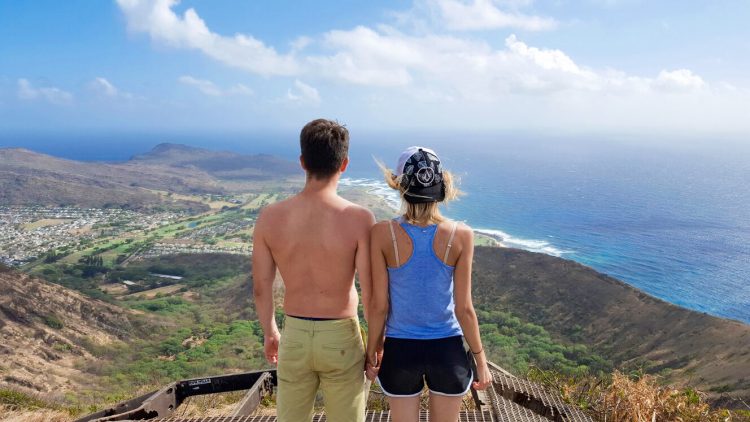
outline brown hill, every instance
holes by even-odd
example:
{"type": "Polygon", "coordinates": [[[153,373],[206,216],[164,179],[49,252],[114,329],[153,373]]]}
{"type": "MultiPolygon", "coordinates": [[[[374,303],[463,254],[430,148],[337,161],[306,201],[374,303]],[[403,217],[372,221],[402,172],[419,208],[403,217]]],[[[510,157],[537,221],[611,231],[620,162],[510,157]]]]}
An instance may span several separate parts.
{"type": "Polygon", "coordinates": [[[167,201],[148,189],[162,190],[183,193],[222,193],[222,189],[212,177],[196,170],[180,169],[164,166],[152,166],[136,164],[114,164],[66,160],[18,148],[0,149],[0,200],[3,204],[16,205],[38,204],[51,205],[72,205],[98,207],[111,206],[124,206],[134,208],[146,208],[157,205],[164,205],[174,208],[183,208],[203,209],[203,204],[186,201],[167,201]]]}
{"type": "Polygon", "coordinates": [[[71,290],[0,266],[0,387],[6,386],[18,389],[57,394],[75,390],[83,385],[91,388],[91,382],[78,368],[82,365],[96,364],[97,360],[89,351],[97,346],[119,341],[141,331],[139,316],[122,308],[89,298],[71,290]]]}
{"type": "Polygon", "coordinates": [[[622,282],[580,264],[551,256],[513,249],[479,247],[476,252],[473,279],[477,307],[506,310],[545,328],[560,340],[586,344],[615,363],[629,367],[645,367],[646,371],[661,373],[670,382],[689,384],[706,392],[729,393],[734,396],[750,397],[750,325],[689,310],[652,297],[622,282]]]}
{"type": "Polygon", "coordinates": [[[160,144],[148,153],[133,157],[129,162],[117,163],[83,162],[58,158],[19,148],[0,148],[0,203],[10,205],[71,205],[95,207],[115,206],[137,208],[163,207],[203,211],[208,208],[201,203],[180,199],[176,200],[156,194],[153,190],[164,191],[186,194],[224,194],[228,192],[243,191],[253,187],[252,183],[301,175],[298,164],[268,155],[245,155],[221,151],[215,151],[174,144],[160,144]]]}
{"type": "Polygon", "coordinates": [[[263,154],[246,155],[227,151],[215,151],[178,144],[162,143],[155,147],[148,153],[134,156],[129,163],[157,164],[180,168],[190,168],[202,171],[222,180],[232,180],[255,181],[277,179],[301,174],[301,170],[298,164],[271,155],[263,154]]]}

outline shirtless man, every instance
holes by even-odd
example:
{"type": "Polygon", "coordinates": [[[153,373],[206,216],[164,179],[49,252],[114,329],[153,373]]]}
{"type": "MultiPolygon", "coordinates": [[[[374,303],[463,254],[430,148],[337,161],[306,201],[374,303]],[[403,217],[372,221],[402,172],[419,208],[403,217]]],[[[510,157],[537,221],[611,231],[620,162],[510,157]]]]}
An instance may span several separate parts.
{"type": "Polygon", "coordinates": [[[316,391],[322,389],[328,422],[364,421],[365,412],[364,375],[364,351],[357,315],[358,299],[354,284],[355,270],[358,274],[367,318],[371,284],[369,253],[369,231],[376,221],[371,212],[338,196],[336,191],[339,179],[348,164],[348,130],[335,122],[318,118],[302,128],[300,139],[301,153],[300,162],[307,175],[305,186],[299,194],[265,208],[256,223],[253,242],[253,283],[256,308],[263,329],[266,360],[277,365],[278,386],[277,411],[279,422],[311,421],[316,391]],[[277,267],[285,284],[284,309],[286,315],[283,333],[279,333],[276,323],[272,287],[277,267]]]}

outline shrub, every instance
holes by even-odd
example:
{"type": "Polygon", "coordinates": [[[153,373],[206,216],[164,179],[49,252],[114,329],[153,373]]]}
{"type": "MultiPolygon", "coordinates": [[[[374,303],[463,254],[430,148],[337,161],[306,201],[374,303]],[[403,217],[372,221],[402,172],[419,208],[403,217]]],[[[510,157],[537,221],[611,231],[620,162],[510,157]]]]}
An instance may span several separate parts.
{"type": "Polygon", "coordinates": [[[10,389],[0,389],[0,405],[13,409],[37,409],[46,407],[46,403],[40,399],[19,391],[10,389]]]}
{"type": "Polygon", "coordinates": [[[62,322],[57,316],[53,315],[46,315],[43,319],[44,323],[51,328],[56,329],[62,329],[64,326],[62,322]]]}

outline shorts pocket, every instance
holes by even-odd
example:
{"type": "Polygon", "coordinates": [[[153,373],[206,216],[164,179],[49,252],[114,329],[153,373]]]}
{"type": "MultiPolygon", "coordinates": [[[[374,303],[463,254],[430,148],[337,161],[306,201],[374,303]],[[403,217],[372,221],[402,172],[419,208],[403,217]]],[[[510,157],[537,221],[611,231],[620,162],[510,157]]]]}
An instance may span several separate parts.
{"type": "Polygon", "coordinates": [[[364,366],[364,348],[361,338],[357,338],[345,343],[330,343],[321,345],[320,359],[317,360],[320,366],[322,371],[346,372],[356,365],[362,373],[364,366]]]}
{"type": "Polygon", "coordinates": [[[280,343],[279,347],[284,349],[291,350],[300,349],[304,346],[301,342],[293,341],[283,341],[283,339],[280,343]]]}
{"type": "Polygon", "coordinates": [[[282,374],[287,368],[299,366],[303,364],[307,353],[302,342],[294,341],[284,341],[283,338],[279,345],[278,356],[279,361],[278,370],[282,374]]]}

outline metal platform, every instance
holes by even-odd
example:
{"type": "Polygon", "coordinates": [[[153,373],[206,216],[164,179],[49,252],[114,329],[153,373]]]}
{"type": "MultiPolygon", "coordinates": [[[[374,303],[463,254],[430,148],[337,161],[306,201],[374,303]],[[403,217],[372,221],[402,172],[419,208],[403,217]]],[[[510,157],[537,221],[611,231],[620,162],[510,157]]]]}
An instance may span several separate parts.
{"type": "MultiPolygon", "coordinates": [[[[119,404],[111,408],[83,417],[75,422],[93,422],[147,420],[155,422],[276,422],[276,415],[257,414],[262,399],[271,395],[276,384],[275,370],[269,370],[180,381],[170,384],[162,389],[119,404]],[[190,397],[212,394],[248,390],[228,416],[186,417],[177,416],[177,409],[190,397]]],[[[545,390],[542,386],[512,375],[496,365],[491,364],[493,379],[492,386],[483,392],[472,391],[473,406],[469,409],[461,410],[459,422],[594,422],[591,418],[578,409],[564,403],[558,395],[545,390]]],[[[367,422],[391,422],[389,412],[368,410],[366,417],[367,422]]],[[[326,414],[315,414],[313,422],[326,422],[326,414]]],[[[423,411],[420,415],[420,422],[429,422],[429,414],[423,411]]]]}
{"type": "MultiPolygon", "coordinates": [[[[276,416],[267,416],[222,417],[186,418],[174,418],[156,419],[155,422],[276,422],[276,416]]],[[[482,412],[474,411],[468,411],[460,413],[459,422],[474,422],[495,421],[491,416],[489,411],[482,412]]],[[[391,419],[388,411],[368,411],[365,420],[367,422],[390,422],[391,419]]],[[[327,420],[325,414],[316,414],[311,421],[315,422],[324,422],[327,420]]],[[[428,413],[424,411],[420,413],[420,422],[425,422],[429,421],[429,417],[428,413]]]]}

